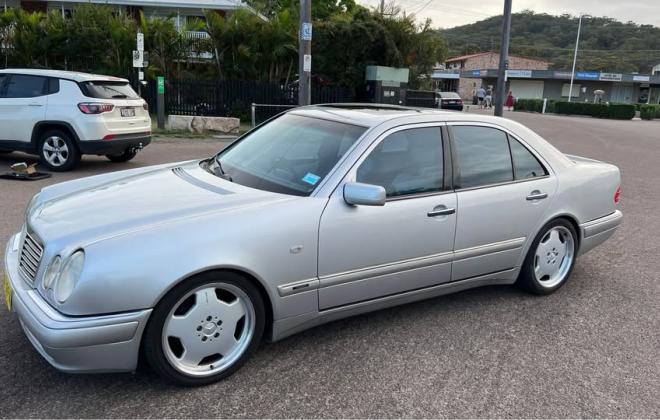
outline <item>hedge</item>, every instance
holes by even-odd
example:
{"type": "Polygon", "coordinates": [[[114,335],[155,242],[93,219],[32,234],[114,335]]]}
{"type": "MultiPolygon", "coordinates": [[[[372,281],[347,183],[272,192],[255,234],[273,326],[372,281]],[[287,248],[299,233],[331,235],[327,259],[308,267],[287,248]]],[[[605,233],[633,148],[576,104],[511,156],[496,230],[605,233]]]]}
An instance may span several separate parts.
{"type": "Polygon", "coordinates": [[[640,106],[640,115],[642,119],[647,120],[651,120],[655,118],[660,118],[660,105],[646,105],[646,104],[640,106]]]}
{"type": "MultiPolygon", "coordinates": [[[[517,99],[514,104],[514,111],[521,111],[536,112],[541,113],[543,109],[543,99],[517,99]]],[[[555,112],[555,100],[548,100],[546,106],[546,113],[551,113],[555,112]]]]}
{"type": "Polygon", "coordinates": [[[574,115],[582,115],[600,118],[629,120],[635,117],[635,106],[631,104],[597,104],[582,102],[566,102],[562,101],[555,104],[555,112],[559,114],[574,115]]]}

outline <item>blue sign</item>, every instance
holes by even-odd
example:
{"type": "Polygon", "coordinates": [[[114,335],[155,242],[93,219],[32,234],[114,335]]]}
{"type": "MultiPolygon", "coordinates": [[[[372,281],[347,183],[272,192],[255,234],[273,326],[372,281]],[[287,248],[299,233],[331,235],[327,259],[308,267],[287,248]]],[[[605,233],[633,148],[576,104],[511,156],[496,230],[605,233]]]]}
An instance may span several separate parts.
{"type": "Polygon", "coordinates": [[[473,70],[472,72],[472,76],[479,77],[481,76],[481,71],[479,70],[473,70]]]}
{"type": "Polygon", "coordinates": [[[300,36],[303,41],[311,41],[312,39],[312,23],[307,22],[303,22],[301,28],[300,36]]]}
{"type": "Polygon", "coordinates": [[[599,76],[600,76],[599,72],[577,72],[576,75],[576,79],[581,80],[599,80],[599,76]]]}

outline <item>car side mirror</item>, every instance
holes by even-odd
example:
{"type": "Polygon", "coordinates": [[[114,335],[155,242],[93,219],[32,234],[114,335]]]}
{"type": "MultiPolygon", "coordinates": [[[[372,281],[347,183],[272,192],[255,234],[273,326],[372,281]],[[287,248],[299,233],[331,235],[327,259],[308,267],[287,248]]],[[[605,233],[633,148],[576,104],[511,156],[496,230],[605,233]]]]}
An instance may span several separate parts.
{"type": "Polygon", "coordinates": [[[386,199],[386,190],[381,186],[362,183],[352,182],[344,184],[344,190],[343,190],[345,202],[351,205],[382,206],[385,205],[386,199]]]}

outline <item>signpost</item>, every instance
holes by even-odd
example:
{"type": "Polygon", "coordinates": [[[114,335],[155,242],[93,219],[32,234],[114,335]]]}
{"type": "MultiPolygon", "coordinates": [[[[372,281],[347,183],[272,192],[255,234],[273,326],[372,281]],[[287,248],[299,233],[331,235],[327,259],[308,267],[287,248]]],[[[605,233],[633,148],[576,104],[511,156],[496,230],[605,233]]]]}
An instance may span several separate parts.
{"type": "Polygon", "coordinates": [[[311,8],[311,0],[300,0],[299,53],[299,96],[298,101],[299,105],[309,105],[311,102],[311,44],[312,37],[311,8]]]}
{"type": "Polygon", "coordinates": [[[165,129],[165,101],[164,97],[165,93],[165,78],[162,76],[157,76],[157,113],[158,129],[165,129]]]}

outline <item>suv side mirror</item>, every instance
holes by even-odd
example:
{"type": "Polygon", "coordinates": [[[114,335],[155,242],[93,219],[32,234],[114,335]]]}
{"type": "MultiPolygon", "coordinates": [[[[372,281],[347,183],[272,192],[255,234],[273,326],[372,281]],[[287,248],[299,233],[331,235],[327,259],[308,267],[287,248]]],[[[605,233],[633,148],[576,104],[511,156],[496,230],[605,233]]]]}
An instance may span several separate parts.
{"type": "Polygon", "coordinates": [[[345,202],[351,205],[384,206],[386,201],[386,191],[382,186],[353,182],[344,184],[344,190],[343,190],[345,202]]]}

